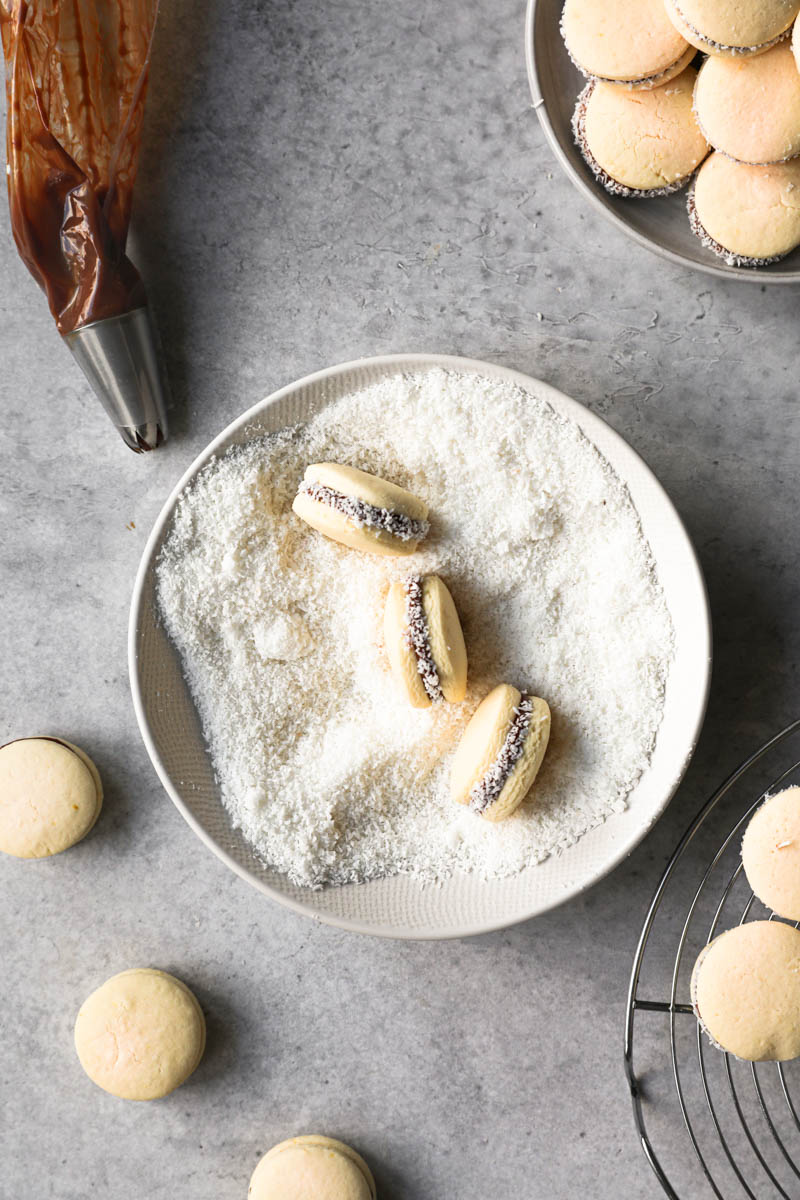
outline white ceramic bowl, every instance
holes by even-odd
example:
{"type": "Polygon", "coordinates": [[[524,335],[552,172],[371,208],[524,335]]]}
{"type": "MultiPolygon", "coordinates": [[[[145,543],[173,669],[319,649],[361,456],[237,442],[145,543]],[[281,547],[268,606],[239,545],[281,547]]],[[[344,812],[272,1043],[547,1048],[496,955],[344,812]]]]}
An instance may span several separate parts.
{"type": "Polygon", "coordinates": [[[637,845],[667,805],[691,758],[704,714],[710,675],[710,622],[703,579],[690,541],[667,495],[639,456],[597,416],[550,386],[500,366],[442,355],[399,355],[355,361],[318,372],[274,393],[233,422],[196,459],[167,500],[146,545],[134,590],[129,631],[129,665],[135,710],[148,752],[167,792],[201,840],[235,871],[270,897],[302,914],[352,930],[393,937],[438,938],[469,935],[504,927],[543,912],[581,892],[607,873],[637,845]],[[233,829],[222,805],[194,704],[182,675],[179,657],[158,620],[155,601],[154,565],[180,493],[212,457],[262,434],[300,421],[347,392],[404,369],[438,366],[508,380],[548,400],[555,410],[576,422],[627,484],[652,550],[676,632],[676,656],[669,673],[664,716],[651,764],[629,798],[628,810],[612,817],[563,853],[508,879],[486,882],[471,876],[457,876],[438,887],[423,887],[406,875],[316,891],[298,888],[259,861],[239,832],[233,829]]]}
{"type": "Polygon", "coordinates": [[[598,184],[574,143],[571,121],[577,97],[586,81],[570,60],[560,35],[559,22],[564,0],[528,0],[525,32],[527,69],[533,104],[544,132],[560,165],[583,196],[614,225],[636,241],[675,263],[724,278],[767,284],[800,284],[800,248],[778,263],[755,269],[731,267],[705,247],[691,232],[686,209],[686,190],[669,197],[644,200],[614,197],[598,184]]]}

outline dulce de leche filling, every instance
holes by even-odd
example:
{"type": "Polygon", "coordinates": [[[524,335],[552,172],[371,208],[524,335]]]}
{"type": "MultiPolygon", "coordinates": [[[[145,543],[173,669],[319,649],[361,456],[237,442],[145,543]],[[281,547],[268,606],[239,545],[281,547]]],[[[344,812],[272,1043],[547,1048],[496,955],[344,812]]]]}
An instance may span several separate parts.
{"type": "Polygon", "coordinates": [[[478,813],[482,813],[497,800],[522,754],[533,714],[533,702],[527,694],[523,693],[502,746],[496,758],[487,771],[469,792],[469,808],[478,813]]]}
{"type": "Polygon", "coordinates": [[[430,528],[428,521],[413,519],[402,513],[369,504],[353,496],[349,496],[321,483],[303,480],[298,489],[298,494],[306,494],[316,501],[325,504],[344,515],[359,526],[383,530],[403,541],[422,541],[430,528]]]}
{"type": "Polygon", "coordinates": [[[406,598],[405,614],[407,627],[404,633],[404,640],[416,657],[418,671],[426,693],[433,704],[444,701],[444,696],[435,662],[432,654],[427,621],[423,606],[422,576],[416,575],[408,577],[403,585],[406,598]]]}
{"type": "Polygon", "coordinates": [[[129,312],[146,304],[145,288],[126,251],[158,0],[105,0],[88,4],[80,0],[1,0],[0,25],[7,74],[7,176],[12,230],[21,258],[45,292],[60,333],[67,334],[89,323],[129,312]]]}

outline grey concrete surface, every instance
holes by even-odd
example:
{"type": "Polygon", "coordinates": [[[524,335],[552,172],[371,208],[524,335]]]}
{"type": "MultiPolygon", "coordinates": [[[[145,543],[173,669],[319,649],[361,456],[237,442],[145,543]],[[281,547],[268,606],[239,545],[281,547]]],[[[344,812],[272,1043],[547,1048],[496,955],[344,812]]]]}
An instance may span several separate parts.
{"type": "MultiPolygon", "coordinates": [[[[403,0],[392,6],[369,0],[171,0],[159,31],[137,203],[135,249],[158,311],[174,392],[171,444],[142,459],[123,448],[58,340],[42,298],[15,255],[4,204],[0,210],[0,451],[2,703],[0,739],[54,730],[86,746],[96,757],[108,789],[104,815],[87,842],[51,862],[0,861],[2,992],[0,1195],[4,1199],[243,1200],[255,1161],[277,1139],[319,1129],[352,1141],[374,1166],[384,1200],[561,1200],[659,1195],[634,1135],[622,1066],[622,1023],[628,972],[643,910],[672,845],[705,795],[748,751],[798,713],[800,523],[797,519],[797,293],[723,283],[674,268],[624,240],[592,213],[554,166],[529,104],[523,58],[522,0],[403,0]],[[138,735],[128,691],[124,641],[131,584],[149,527],[170,488],[197,452],[232,418],[271,390],[325,364],[368,354],[423,348],[487,358],[543,377],[601,414],[644,455],[673,497],[695,539],[707,577],[715,623],[716,668],[707,725],[685,784],[654,832],[622,867],[578,901],[506,933],[447,944],[386,944],[315,926],[270,904],[206,852],[161,790],[138,735]],[[195,988],[209,1016],[209,1053],[189,1084],[164,1102],[135,1106],[107,1097],[84,1078],[72,1049],[71,1026],[81,999],[110,973],[137,963],[173,968],[195,988]]],[[[685,1158],[685,1137],[676,1124],[665,1129],[665,1153],[685,1158]]]]}

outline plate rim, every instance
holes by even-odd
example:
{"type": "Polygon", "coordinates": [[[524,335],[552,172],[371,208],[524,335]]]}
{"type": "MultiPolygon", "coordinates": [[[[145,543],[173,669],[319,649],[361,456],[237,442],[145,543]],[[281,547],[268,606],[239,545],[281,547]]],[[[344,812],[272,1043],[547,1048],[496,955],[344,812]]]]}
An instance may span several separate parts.
{"type": "Polygon", "coordinates": [[[310,373],[270,393],[234,419],[195,456],[168,495],[157,516],[143,548],[134,583],[127,632],[128,672],[134,710],[142,740],[164,790],[194,833],[228,868],[268,897],[304,918],[352,932],[398,940],[433,941],[475,936],[509,928],[561,906],[600,882],[634,851],[668,807],[690,764],[703,726],[710,691],[712,662],[712,625],[707,588],[694,544],[671,498],[644,459],[604,418],[547,382],[497,363],[439,352],[416,352],[368,356],[342,362],[310,373]],[[584,426],[602,426],[604,433],[635,457],[682,532],[703,605],[698,621],[703,647],[704,682],[695,699],[695,711],[684,756],[666,790],[661,805],[648,814],[648,820],[619,845],[599,869],[563,891],[549,903],[538,905],[523,915],[442,930],[373,925],[333,913],[317,912],[275,888],[240,864],[200,824],[182,798],[165,767],[147,720],[138,671],[137,638],[144,597],[144,585],[156,546],[184,488],[210,460],[224,442],[290,394],[326,380],[366,367],[405,368],[422,365],[500,376],[530,392],[532,383],[546,400],[555,395],[591,443],[596,445],[584,426]]]}
{"type": "Polygon", "coordinates": [[[672,250],[647,237],[631,226],[615,211],[604,203],[598,186],[583,177],[575,168],[565,153],[553,127],[541,89],[537,64],[537,50],[534,32],[536,13],[540,0],[527,0],[525,23],[525,55],[528,81],[533,107],[550,148],[562,169],[573,185],[588,201],[594,210],[639,245],[682,268],[696,270],[720,279],[771,285],[796,286],[800,283],[800,270],[776,274],[759,269],[736,267],[713,262],[698,262],[672,250]]]}

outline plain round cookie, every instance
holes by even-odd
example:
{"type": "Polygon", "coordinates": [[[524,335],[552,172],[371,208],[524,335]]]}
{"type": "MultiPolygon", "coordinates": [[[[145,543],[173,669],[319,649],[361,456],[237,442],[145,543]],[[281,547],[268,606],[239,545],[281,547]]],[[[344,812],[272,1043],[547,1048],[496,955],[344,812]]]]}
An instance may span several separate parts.
{"type": "Polygon", "coordinates": [[[308,1135],[281,1142],[264,1155],[257,1165],[251,1179],[248,1192],[249,1200],[376,1200],[376,1185],[369,1167],[357,1152],[342,1142],[320,1135],[308,1135]]]}
{"type": "Polygon", "coordinates": [[[119,1098],[142,1101],[163,1097],[185,1082],[199,1064],[205,1048],[206,1026],[200,1005],[188,987],[172,975],[153,968],[134,968],[113,976],[87,998],[77,1016],[74,1035],[76,1051],[84,1071],[101,1088],[119,1098]]]}
{"type": "Polygon", "coordinates": [[[756,921],[735,927],[715,938],[699,955],[693,971],[691,985],[692,1003],[701,1026],[717,1046],[746,1061],[786,1061],[800,1056],[800,931],[780,921],[756,921]]]}
{"type": "Polygon", "coordinates": [[[800,787],[794,786],[769,797],[754,814],[748,824],[742,843],[742,862],[749,885],[758,899],[779,916],[795,921],[800,921],[800,787]]]}
{"type": "Polygon", "coordinates": [[[783,41],[762,55],[743,59],[709,57],[698,72],[694,95],[695,112],[702,132],[714,148],[739,161],[755,164],[769,164],[787,160],[800,153],[800,75],[789,41],[783,41]]]}
{"type": "Polygon", "coordinates": [[[697,74],[692,67],[667,84],[645,92],[630,92],[602,82],[591,82],[580,96],[573,120],[575,139],[587,164],[606,189],[614,195],[645,198],[669,194],[685,185],[692,173],[708,153],[709,148],[694,115],[692,97],[697,74]]]}
{"type": "Polygon", "coordinates": [[[800,10],[800,0],[723,0],[665,0],[666,12],[678,32],[692,45],[708,54],[717,55],[747,56],[763,53],[776,43],[789,28],[800,10]]]}
{"type": "Polygon", "coordinates": [[[102,807],[103,789],[97,768],[85,752],[65,740],[48,736],[15,740],[0,748],[0,851],[21,858],[42,858],[61,853],[84,838],[96,822],[102,807]]]}
{"type": "Polygon", "coordinates": [[[636,87],[652,87],[663,83],[684,69],[694,56],[694,51],[676,30],[664,11],[663,0],[566,0],[561,17],[561,32],[570,57],[582,73],[608,82],[636,87]]]}
{"type": "Polygon", "coordinates": [[[779,260],[800,244],[800,160],[766,166],[756,166],[737,162],[716,151],[701,166],[687,200],[691,227],[702,243],[732,265],[759,266],[779,260]]]}

